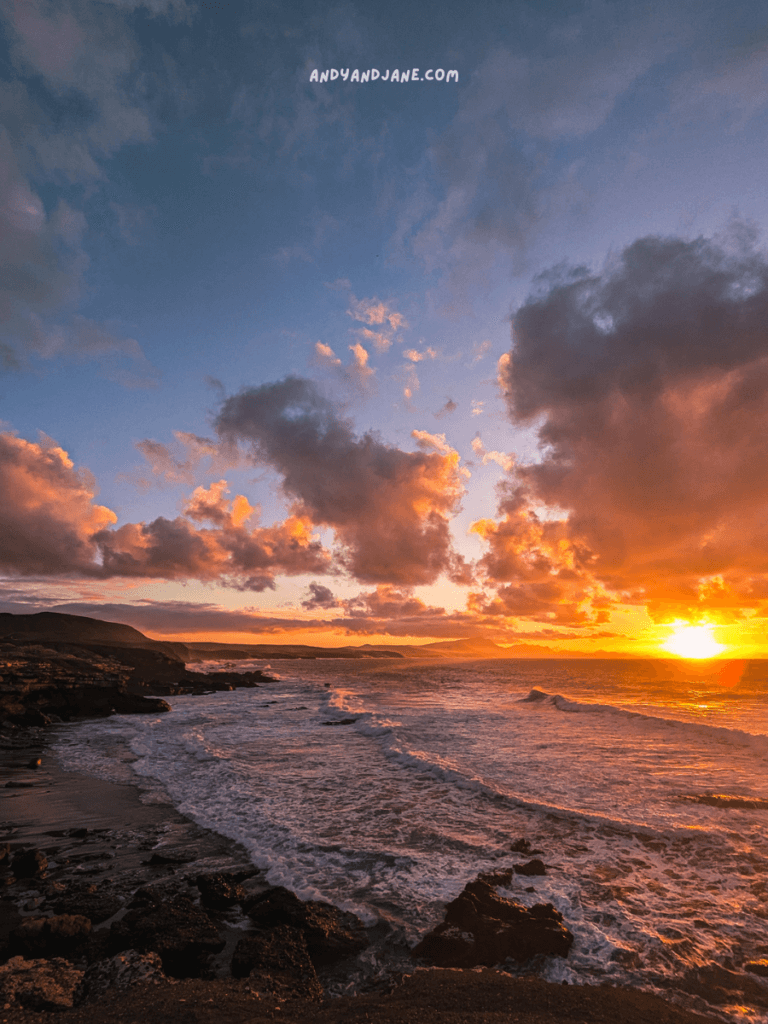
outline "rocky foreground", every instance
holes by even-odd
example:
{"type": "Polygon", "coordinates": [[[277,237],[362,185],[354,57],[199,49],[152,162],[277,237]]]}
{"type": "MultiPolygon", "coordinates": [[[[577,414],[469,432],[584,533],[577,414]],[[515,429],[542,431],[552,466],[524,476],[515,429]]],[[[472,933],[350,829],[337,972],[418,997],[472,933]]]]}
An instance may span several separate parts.
{"type": "MultiPolygon", "coordinates": [[[[533,977],[515,978],[480,965],[514,961],[535,962],[544,955],[566,956],[574,939],[551,904],[528,909],[496,892],[499,885],[509,886],[515,874],[539,874],[539,860],[476,878],[446,909],[445,920],[412,951],[411,973],[372,983],[360,995],[329,1000],[326,992],[368,952],[373,937],[355,916],[321,901],[303,901],[284,887],[265,885],[256,868],[188,875],[183,866],[184,851],[153,853],[142,863],[162,876],[126,896],[109,881],[89,882],[88,877],[61,882],[61,847],[53,851],[59,859],[49,881],[46,851],[2,848],[7,896],[24,894],[21,911],[6,897],[0,970],[0,1005],[14,1024],[54,1020],[80,1024],[145,1024],[146,1020],[233,1024],[275,1019],[289,1022],[454,1022],[624,1022],[630,1024],[694,1024],[705,1019],[670,1006],[649,995],[612,989],[549,985],[533,977]],[[447,962],[473,966],[474,970],[417,968],[447,962]]],[[[88,835],[53,837],[87,842],[88,835]]]]}
{"type": "Polygon", "coordinates": [[[135,647],[49,641],[44,643],[6,638],[0,642],[0,729],[39,727],[58,722],[91,717],[105,717],[111,714],[160,713],[171,710],[163,696],[194,694],[256,686],[273,678],[259,671],[202,673],[188,671],[182,661],[162,653],[135,647]]]}

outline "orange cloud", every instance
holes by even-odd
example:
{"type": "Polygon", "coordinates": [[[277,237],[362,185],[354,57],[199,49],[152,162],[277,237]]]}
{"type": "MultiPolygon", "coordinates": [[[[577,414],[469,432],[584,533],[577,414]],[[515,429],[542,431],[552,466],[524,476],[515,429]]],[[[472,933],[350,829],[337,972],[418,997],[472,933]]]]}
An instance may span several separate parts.
{"type": "Polygon", "coordinates": [[[0,433],[0,492],[3,496],[0,506],[0,565],[4,571],[14,574],[45,575],[72,572],[98,574],[97,549],[92,535],[118,521],[111,509],[93,503],[97,490],[93,477],[86,470],[76,470],[67,453],[47,438],[35,443],[24,440],[11,433],[0,433]]]}
{"type": "Polygon", "coordinates": [[[622,599],[644,604],[656,619],[696,617],[710,612],[722,618],[761,609],[768,570],[768,436],[761,425],[768,421],[768,261],[744,232],[714,241],[648,237],[634,242],[595,276],[579,270],[553,278],[514,314],[513,350],[498,368],[515,424],[537,423],[542,460],[515,469],[515,501],[502,501],[503,521],[485,533],[491,547],[484,563],[490,577],[502,581],[539,556],[552,563],[553,541],[564,544],[574,570],[622,599]],[[532,524],[528,508],[558,509],[555,522],[532,524]]]}
{"type": "Polygon", "coordinates": [[[357,437],[348,422],[337,417],[333,408],[306,379],[290,378],[278,382],[244,390],[225,401],[215,425],[224,441],[246,444],[255,462],[270,464],[283,476],[283,490],[297,502],[297,508],[315,524],[332,527],[341,546],[340,559],[352,575],[364,582],[414,585],[433,582],[443,573],[466,578],[467,569],[450,544],[449,522],[464,492],[458,454],[451,449],[440,451],[420,437],[421,452],[409,453],[385,444],[371,433],[357,437]]]}
{"type": "Polygon", "coordinates": [[[275,574],[325,573],[332,568],[332,557],[313,536],[312,522],[303,515],[292,515],[276,526],[246,528],[246,524],[256,511],[242,494],[228,501],[226,480],[195,490],[185,505],[184,516],[171,520],[161,517],[149,523],[130,523],[113,530],[117,517],[112,510],[94,503],[96,488],[93,478],[86,470],[76,470],[67,453],[47,438],[36,445],[8,433],[0,433],[0,492],[5,496],[0,508],[0,569],[14,575],[121,577],[214,580],[243,589],[261,590],[274,586],[275,574]],[[212,522],[212,528],[198,528],[194,522],[212,522]]]}

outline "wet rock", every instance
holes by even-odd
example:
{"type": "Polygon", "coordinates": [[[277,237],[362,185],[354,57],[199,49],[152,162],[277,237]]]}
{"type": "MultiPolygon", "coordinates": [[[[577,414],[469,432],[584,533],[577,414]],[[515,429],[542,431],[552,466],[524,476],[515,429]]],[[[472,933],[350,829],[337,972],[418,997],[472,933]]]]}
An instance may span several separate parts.
{"type": "Polygon", "coordinates": [[[161,958],[165,972],[174,977],[198,977],[206,973],[208,956],[222,950],[226,942],[219,937],[218,930],[206,913],[184,896],[175,896],[167,900],[154,899],[135,906],[119,921],[112,924],[110,934],[110,945],[114,953],[133,948],[142,953],[157,952],[161,958]]]}
{"type": "Polygon", "coordinates": [[[48,862],[47,858],[42,851],[32,848],[32,849],[17,851],[14,856],[11,867],[12,872],[17,879],[39,877],[45,872],[48,862]]]}
{"type": "Polygon", "coordinates": [[[532,853],[530,841],[525,838],[521,838],[512,842],[509,848],[511,852],[521,853],[529,856],[532,853]]]}
{"type": "Polygon", "coordinates": [[[10,844],[6,843],[4,844],[0,844],[0,871],[7,870],[10,864],[10,844]]]}
{"type": "Polygon", "coordinates": [[[9,938],[9,949],[12,954],[20,954],[29,958],[46,957],[66,957],[77,956],[78,949],[87,939],[91,931],[91,920],[81,915],[64,914],[48,918],[24,918],[11,932],[9,938]]]}
{"type": "Polygon", "coordinates": [[[361,923],[355,915],[320,901],[303,901],[285,887],[276,886],[254,897],[244,904],[245,911],[259,929],[270,929],[285,925],[301,930],[305,936],[309,954],[315,966],[324,966],[358,953],[369,944],[361,923]]]}
{"type": "Polygon", "coordinates": [[[760,959],[758,960],[750,961],[744,964],[744,969],[751,973],[759,976],[768,978],[768,959],[760,959]]]}
{"type": "Polygon", "coordinates": [[[540,876],[546,874],[546,869],[544,864],[540,859],[536,858],[524,864],[514,865],[515,873],[526,876],[540,876]]]}
{"type": "Polygon", "coordinates": [[[75,968],[64,958],[27,960],[19,956],[13,958],[0,967],[0,1004],[23,1007],[35,1010],[63,1010],[71,1008],[75,1001],[77,990],[84,973],[75,968]]]}
{"type": "Polygon", "coordinates": [[[248,894],[232,873],[214,873],[197,876],[196,885],[200,892],[202,905],[212,909],[223,910],[248,898],[248,894]]]}
{"type": "Polygon", "coordinates": [[[459,967],[492,966],[508,959],[524,962],[541,955],[567,956],[573,941],[572,933],[563,925],[562,915],[550,904],[538,904],[528,909],[514,901],[499,896],[486,880],[479,878],[467,885],[461,894],[447,906],[444,922],[424,937],[412,951],[412,956],[442,967],[459,967]]]}
{"type": "Polygon", "coordinates": [[[158,983],[166,980],[160,956],[153,952],[142,954],[134,950],[128,950],[109,959],[98,962],[87,969],[82,979],[77,997],[78,1002],[93,1002],[111,990],[124,990],[138,983],[158,983]]]}
{"type": "Polygon", "coordinates": [[[77,886],[71,884],[63,894],[53,901],[52,905],[56,914],[72,914],[79,913],[90,919],[94,926],[107,920],[119,911],[123,905],[122,900],[113,893],[111,883],[98,887],[94,884],[77,886]]]}
{"type": "Polygon", "coordinates": [[[241,939],[238,943],[234,953],[231,968],[232,975],[238,978],[249,977],[255,980],[260,990],[274,994],[281,998],[295,998],[321,1000],[323,993],[307,945],[305,933],[296,928],[281,925],[271,930],[241,939]]]}

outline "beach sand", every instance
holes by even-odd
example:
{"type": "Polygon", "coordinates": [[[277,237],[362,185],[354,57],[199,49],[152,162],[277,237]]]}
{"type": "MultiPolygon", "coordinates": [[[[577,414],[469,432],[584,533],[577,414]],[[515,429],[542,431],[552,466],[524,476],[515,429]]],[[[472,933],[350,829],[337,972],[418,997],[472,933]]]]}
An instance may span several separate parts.
{"type": "MultiPolygon", "coordinates": [[[[515,979],[494,970],[419,970],[389,993],[379,992],[327,1000],[322,1004],[283,1000],[258,992],[248,979],[193,979],[135,986],[123,992],[110,992],[99,1001],[56,1013],[40,1013],[8,1006],[0,1008],[0,1024],[143,1024],[167,1021],[182,1024],[252,1024],[279,1019],[288,1024],[337,1024],[368,1021],[383,1024],[538,1024],[603,1022],[613,1024],[695,1024],[716,1019],[695,1015],[642,992],[610,988],[548,984],[534,977],[515,979]]],[[[50,863],[45,879],[30,879],[6,887],[0,911],[6,935],[20,915],[35,914],[35,907],[47,893],[89,883],[126,901],[140,885],[188,886],[187,878],[204,871],[236,870],[250,865],[245,849],[193,823],[166,804],[142,804],[138,789],[63,770],[52,753],[44,747],[42,733],[35,742],[5,744],[0,751],[0,844],[29,845],[45,851],[50,863]],[[37,769],[25,766],[38,755],[42,763],[37,769]]],[[[217,958],[219,975],[224,975],[234,941],[244,933],[232,927],[224,953],[217,958]]]]}

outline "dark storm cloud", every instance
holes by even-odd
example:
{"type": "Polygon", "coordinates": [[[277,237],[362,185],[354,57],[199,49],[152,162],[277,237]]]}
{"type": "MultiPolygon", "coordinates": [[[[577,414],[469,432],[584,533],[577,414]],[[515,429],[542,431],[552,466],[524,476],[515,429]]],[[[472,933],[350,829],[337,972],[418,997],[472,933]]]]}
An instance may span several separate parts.
{"type": "Polygon", "coordinates": [[[449,518],[456,509],[463,491],[458,454],[424,433],[416,439],[421,450],[412,454],[387,445],[371,432],[357,437],[349,422],[338,417],[332,405],[307,380],[291,377],[281,381],[243,390],[225,401],[214,425],[225,442],[247,444],[255,461],[273,466],[282,476],[283,490],[316,525],[331,526],[343,548],[343,559],[350,572],[361,581],[414,585],[434,582],[441,573],[460,574],[464,568],[451,549],[449,518]]]}
{"type": "Polygon", "coordinates": [[[747,229],[737,227],[719,241],[648,237],[636,240],[595,275],[582,269],[553,272],[514,316],[513,348],[501,374],[514,423],[537,423],[542,461],[518,468],[502,503],[503,521],[488,528],[489,551],[484,564],[491,578],[508,582],[524,577],[535,549],[553,562],[548,572],[567,566],[585,581],[589,576],[649,607],[656,616],[760,606],[759,582],[768,571],[768,374],[768,262],[747,229]],[[543,504],[556,512],[541,520],[536,511],[543,504]]]}

